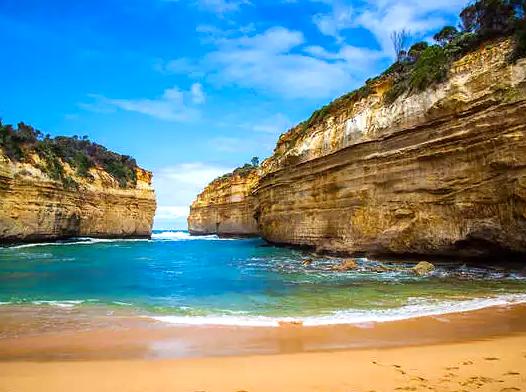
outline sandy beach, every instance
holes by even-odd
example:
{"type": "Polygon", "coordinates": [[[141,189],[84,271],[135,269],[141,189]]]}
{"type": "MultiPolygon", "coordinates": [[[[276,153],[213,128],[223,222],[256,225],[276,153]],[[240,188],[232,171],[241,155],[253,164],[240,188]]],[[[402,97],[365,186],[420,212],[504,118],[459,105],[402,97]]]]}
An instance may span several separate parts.
{"type": "Polygon", "coordinates": [[[0,345],[0,391],[148,391],[217,392],[315,391],[489,391],[507,392],[524,390],[526,382],[526,306],[494,307],[478,311],[359,326],[328,326],[316,328],[287,325],[277,328],[169,327],[157,323],[143,324],[134,319],[121,319],[119,326],[76,332],[73,321],[70,330],[49,331],[36,334],[25,332],[20,318],[10,321],[4,317],[0,345]],[[11,328],[17,328],[18,334],[6,337],[11,328]]]}
{"type": "Polygon", "coordinates": [[[144,360],[22,362],[5,362],[0,365],[0,391],[149,391],[156,392],[171,391],[263,392],[274,391],[332,391],[336,392],[365,391],[494,391],[507,392],[524,390],[526,383],[526,335],[468,342],[404,348],[360,350],[351,351],[238,357],[148,361],[144,360]]]}

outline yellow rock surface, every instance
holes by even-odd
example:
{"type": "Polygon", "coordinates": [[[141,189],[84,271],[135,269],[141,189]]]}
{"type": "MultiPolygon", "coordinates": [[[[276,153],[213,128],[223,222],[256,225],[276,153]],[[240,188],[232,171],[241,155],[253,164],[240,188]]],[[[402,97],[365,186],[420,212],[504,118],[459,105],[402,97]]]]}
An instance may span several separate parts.
{"type": "Polygon", "coordinates": [[[78,189],[65,187],[62,183],[52,180],[38,168],[39,156],[33,155],[28,163],[16,163],[9,160],[0,149],[0,243],[52,240],[71,237],[102,237],[107,238],[150,237],[156,205],[154,192],[151,185],[152,173],[137,167],[137,185],[132,188],[120,188],[117,182],[107,173],[99,168],[91,169],[92,181],[76,176],[73,170],[65,163],[64,171],[79,184],[78,189]]]}
{"type": "MultiPolygon", "coordinates": [[[[252,202],[260,236],[274,243],[312,246],[321,251],[379,254],[418,254],[476,256],[526,251],[526,59],[510,64],[507,60],[511,50],[510,40],[489,44],[453,63],[447,80],[420,93],[403,95],[390,105],[383,100],[388,80],[379,81],[370,95],[335,107],[319,121],[306,128],[300,125],[281,136],[273,155],[262,164],[259,179],[251,190],[244,190],[252,202]]],[[[214,199],[215,187],[205,189],[209,200],[214,199]]],[[[229,203],[225,200],[221,208],[229,209],[229,203]]],[[[201,213],[201,221],[208,218],[201,213]]],[[[195,213],[192,209],[191,224],[195,213]]]]}
{"type": "Polygon", "coordinates": [[[257,169],[244,174],[234,174],[228,178],[215,180],[202,192],[192,204],[188,223],[191,234],[199,235],[214,234],[226,236],[249,236],[258,234],[257,223],[254,216],[255,210],[255,199],[251,194],[252,190],[259,179],[259,175],[257,169]]]}

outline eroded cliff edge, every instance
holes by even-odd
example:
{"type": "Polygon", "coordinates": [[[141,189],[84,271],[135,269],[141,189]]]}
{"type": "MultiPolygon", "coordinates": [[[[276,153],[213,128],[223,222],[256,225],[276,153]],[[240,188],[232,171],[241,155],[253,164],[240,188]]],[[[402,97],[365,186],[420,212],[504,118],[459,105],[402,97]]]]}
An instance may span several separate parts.
{"type": "Polygon", "coordinates": [[[35,152],[28,152],[22,161],[11,159],[0,145],[0,244],[54,240],[76,237],[125,238],[150,237],[156,205],[154,190],[151,185],[152,173],[138,167],[131,168],[134,182],[123,183],[98,165],[89,168],[84,175],[80,175],[70,163],[60,160],[55,160],[52,169],[64,175],[62,179],[52,177],[43,157],[35,152]]]}
{"type": "MultiPolygon", "coordinates": [[[[321,250],[350,253],[482,256],[497,253],[524,253],[526,249],[526,60],[510,62],[511,40],[490,43],[452,63],[445,81],[417,93],[405,93],[390,103],[385,98],[391,79],[380,78],[368,86],[369,92],[338,99],[322,117],[299,125],[281,136],[273,155],[261,166],[259,179],[250,192],[260,236],[274,243],[311,246],[321,250]]],[[[193,209],[189,221],[192,230],[193,209]]],[[[214,189],[209,187],[206,192],[213,194],[214,189]]]]}
{"type": "Polygon", "coordinates": [[[188,221],[190,234],[197,235],[217,234],[223,236],[253,236],[258,234],[257,222],[255,218],[256,200],[252,192],[259,179],[258,169],[250,169],[243,170],[237,170],[213,181],[197,198],[191,205],[191,211],[188,221]]]}

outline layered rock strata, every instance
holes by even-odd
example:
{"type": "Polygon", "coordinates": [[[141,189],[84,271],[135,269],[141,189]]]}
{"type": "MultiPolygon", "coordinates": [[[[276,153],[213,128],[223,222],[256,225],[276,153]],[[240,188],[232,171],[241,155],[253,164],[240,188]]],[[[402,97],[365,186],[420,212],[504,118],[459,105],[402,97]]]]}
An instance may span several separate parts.
{"type": "Polygon", "coordinates": [[[254,215],[255,211],[255,199],[251,193],[259,178],[257,170],[252,170],[242,173],[237,173],[214,180],[198,197],[191,206],[191,211],[188,221],[190,234],[197,235],[217,234],[221,236],[253,236],[258,234],[257,222],[254,215]]]}
{"type": "Polygon", "coordinates": [[[259,180],[251,191],[260,235],[272,243],[306,245],[333,252],[354,253],[477,256],[526,252],[526,59],[511,64],[508,59],[511,49],[511,41],[501,41],[489,45],[458,60],[451,67],[447,81],[416,94],[405,94],[389,105],[384,98],[390,82],[388,78],[376,82],[371,93],[339,107],[311,126],[300,125],[281,136],[273,156],[263,163],[259,180]]]}
{"type": "Polygon", "coordinates": [[[90,180],[76,176],[68,164],[63,163],[65,172],[76,182],[76,186],[65,186],[62,182],[51,180],[39,167],[39,156],[33,155],[27,163],[13,162],[0,150],[0,244],[23,242],[33,242],[62,239],[73,237],[133,238],[150,236],[156,207],[155,196],[151,183],[152,173],[139,168],[136,169],[137,183],[124,188],[120,187],[117,181],[101,168],[90,168],[90,180]]]}

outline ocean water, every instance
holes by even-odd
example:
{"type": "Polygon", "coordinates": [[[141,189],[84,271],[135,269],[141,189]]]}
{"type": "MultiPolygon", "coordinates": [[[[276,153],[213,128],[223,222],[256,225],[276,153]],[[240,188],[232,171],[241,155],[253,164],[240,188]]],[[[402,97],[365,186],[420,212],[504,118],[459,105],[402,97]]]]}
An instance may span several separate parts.
{"type": "MultiPolygon", "coordinates": [[[[383,273],[369,272],[365,266],[382,264],[376,260],[359,259],[360,268],[356,271],[335,272],[330,269],[341,261],[336,258],[315,256],[304,251],[268,246],[262,239],[220,239],[215,236],[195,237],[180,231],[154,232],[152,240],[113,240],[79,239],[61,243],[24,245],[0,249],[0,306],[30,306],[43,308],[125,310],[139,316],[173,324],[207,325],[277,326],[280,321],[300,320],[306,325],[319,325],[378,322],[480,309],[491,306],[526,302],[526,273],[520,270],[504,269],[498,266],[475,267],[458,264],[440,263],[434,274],[420,278],[405,270],[383,273]],[[314,261],[307,266],[302,263],[308,257],[314,261]]],[[[411,267],[410,263],[401,262],[399,267],[411,267]]]]}

